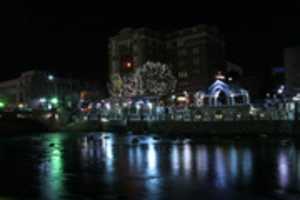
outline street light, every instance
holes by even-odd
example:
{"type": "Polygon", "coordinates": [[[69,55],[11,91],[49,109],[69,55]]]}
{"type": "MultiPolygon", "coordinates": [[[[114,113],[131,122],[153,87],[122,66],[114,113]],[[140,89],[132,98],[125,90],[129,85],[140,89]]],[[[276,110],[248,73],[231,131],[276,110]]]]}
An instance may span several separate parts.
{"type": "Polygon", "coordinates": [[[56,105],[60,102],[59,101],[57,97],[54,97],[50,100],[51,104],[56,105]]]}
{"type": "Polygon", "coordinates": [[[54,76],[50,74],[49,76],[48,74],[48,79],[49,81],[53,81],[54,80],[54,76]]]}
{"type": "Polygon", "coordinates": [[[3,109],[5,107],[5,103],[2,101],[0,101],[0,109],[3,109]]]}
{"type": "Polygon", "coordinates": [[[40,97],[39,102],[43,104],[44,103],[47,101],[46,98],[42,97],[44,98],[41,98],[40,97]]]}

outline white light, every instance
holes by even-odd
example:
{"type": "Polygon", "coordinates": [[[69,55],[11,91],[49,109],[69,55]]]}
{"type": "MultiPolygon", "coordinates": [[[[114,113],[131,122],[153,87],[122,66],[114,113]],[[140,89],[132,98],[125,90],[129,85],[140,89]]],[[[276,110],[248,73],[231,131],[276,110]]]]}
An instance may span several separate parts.
{"type": "Polygon", "coordinates": [[[234,78],[230,77],[229,76],[228,81],[232,81],[233,79],[234,78]]]}
{"type": "Polygon", "coordinates": [[[52,81],[53,79],[54,81],[54,76],[52,75],[48,75],[48,80],[52,81]]]}
{"type": "Polygon", "coordinates": [[[176,100],[181,101],[186,101],[188,99],[185,97],[181,96],[176,98],[178,99],[176,100]]]}
{"type": "Polygon", "coordinates": [[[173,101],[174,100],[176,99],[176,95],[172,95],[171,97],[173,101]]]}
{"type": "Polygon", "coordinates": [[[101,122],[108,122],[110,121],[106,118],[101,118],[101,122]]]}
{"type": "Polygon", "coordinates": [[[293,101],[300,101],[300,93],[297,94],[297,95],[293,97],[293,101]]]}
{"type": "Polygon", "coordinates": [[[123,107],[127,107],[128,105],[125,101],[123,104],[123,107]]]}
{"type": "Polygon", "coordinates": [[[48,110],[51,110],[52,109],[52,105],[50,103],[48,106],[48,110]]]}
{"type": "Polygon", "coordinates": [[[24,104],[20,103],[18,106],[19,109],[23,109],[24,108],[24,104]]]}
{"type": "Polygon", "coordinates": [[[140,104],[136,104],[136,108],[138,111],[141,107],[140,104]]]}
{"type": "Polygon", "coordinates": [[[111,108],[111,107],[110,103],[106,103],[105,106],[109,111],[111,108]]]}
{"type": "Polygon", "coordinates": [[[46,102],[46,98],[40,98],[39,101],[41,103],[45,103],[46,102]]]}
{"type": "Polygon", "coordinates": [[[148,102],[147,104],[150,110],[152,110],[153,106],[151,102],[148,102]]]}

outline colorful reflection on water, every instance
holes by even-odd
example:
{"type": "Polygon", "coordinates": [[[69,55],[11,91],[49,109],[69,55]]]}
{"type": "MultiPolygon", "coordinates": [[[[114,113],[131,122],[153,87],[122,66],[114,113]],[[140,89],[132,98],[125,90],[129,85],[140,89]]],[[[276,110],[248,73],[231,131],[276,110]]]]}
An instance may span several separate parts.
{"type": "MultiPolygon", "coordinates": [[[[9,167],[20,161],[19,175],[27,173],[32,179],[21,179],[20,181],[29,192],[37,197],[44,199],[76,198],[91,197],[96,194],[100,197],[115,198],[146,199],[165,199],[167,194],[174,199],[179,199],[184,196],[189,197],[194,192],[208,195],[212,199],[222,196],[225,192],[229,198],[237,194],[250,193],[256,194],[256,190],[267,194],[277,191],[300,191],[300,146],[294,143],[282,145],[280,141],[273,143],[269,142],[246,142],[242,143],[230,141],[209,142],[180,141],[167,138],[163,139],[158,139],[152,136],[140,135],[120,135],[109,133],[77,134],[71,135],[55,133],[43,136],[1,140],[0,144],[5,144],[0,147],[2,167],[5,169],[0,172],[1,177],[16,178],[13,169],[9,167]],[[22,153],[10,153],[11,149],[18,148],[22,153]]],[[[8,186],[0,189],[0,194],[9,191],[8,186]]],[[[21,194],[26,192],[25,188],[21,194]]]]}

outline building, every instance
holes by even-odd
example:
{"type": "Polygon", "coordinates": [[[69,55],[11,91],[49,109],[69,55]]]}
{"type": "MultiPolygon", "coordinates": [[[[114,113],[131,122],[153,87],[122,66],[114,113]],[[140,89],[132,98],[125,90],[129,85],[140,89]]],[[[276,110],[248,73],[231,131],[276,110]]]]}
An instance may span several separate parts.
{"type": "Polygon", "coordinates": [[[42,71],[28,71],[21,74],[18,78],[4,82],[0,82],[0,98],[4,98],[8,105],[12,107],[16,106],[20,104],[25,105],[31,108],[35,108],[39,107],[41,102],[42,103],[49,99],[54,98],[60,101],[68,99],[70,100],[75,98],[79,99],[80,92],[84,90],[95,90],[95,87],[93,85],[77,80],[65,78],[60,78],[53,75],[48,72],[42,71]]]}
{"type": "Polygon", "coordinates": [[[284,63],[286,70],[286,83],[287,89],[291,94],[300,93],[300,46],[292,48],[286,48],[284,51],[284,63]]]}
{"type": "Polygon", "coordinates": [[[183,91],[194,92],[200,87],[204,89],[208,87],[210,83],[214,80],[216,72],[223,69],[225,63],[224,56],[224,43],[217,28],[205,25],[200,25],[190,28],[183,29],[167,35],[166,48],[168,65],[169,64],[174,67],[174,70],[177,76],[178,80],[177,91],[183,91]]]}
{"type": "Polygon", "coordinates": [[[216,27],[204,25],[199,25],[194,27],[188,28],[173,32],[164,34],[146,28],[136,29],[127,28],[120,31],[117,35],[110,38],[109,45],[109,69],[110,77],[117,75],[123,76],[131,72],[137,67],[141,66],[148,61],[159,62],[164,63],[171,66],[173,72],[176,76],[178,80],[177,87],[178,92],[188,91],[189,92],[194,92],[200,88],[207,88],[213,79],[214,80],[216,72],[224,67],[225,63],[224,56],[224,43],[220,34],[216,27]]]}
{"type": "Polygon", "coordinates": [[[134,29],[129,28],[125,28],[119,32],[119,34],[110,38],[109,47],[109,68],[110,76],[117,73],[121,75],[131,72],[134,68],[142,65],[148,61],[152,61],[156,62],[161,61],[165,61],[164,57],[165,49],[165,44],[163,38],[161,34],[152,30],[146,28],[134,29]]]}

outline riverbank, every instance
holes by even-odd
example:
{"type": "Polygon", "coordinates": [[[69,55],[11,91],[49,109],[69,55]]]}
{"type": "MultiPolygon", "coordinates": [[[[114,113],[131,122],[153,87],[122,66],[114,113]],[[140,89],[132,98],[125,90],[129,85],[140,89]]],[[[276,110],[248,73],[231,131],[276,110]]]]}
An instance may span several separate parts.
{"type": "Polygon", "coordinates": [[[33,133],[48,132],[53,130],[49,124],[43,123],[39,121],[30,119],[9,118],[3,118],[5,119],[0,119],[0,135],[10,135],[22,133],[23,134],[29,133],[33,133]]]}
{"type": "Polygon", "coordinates": [[[151,133],[167,135],[184,135],[204,137],[209,136],[259,136],[263,135],[270,136],[296,136],[300,135],[300,125],[291,121],[234,121],[202,122],[187,122],[177,121],[133,122],[129,122],[127,123],[115,121],[102,123],[94,121],[95,122],[89,121],[91,122],[84,122],[71,124],[63,128],[64,131],[80,132],[87,131],[100,131],[124,133],[130,132],[137,133],[151,133]]]}
{"type": "Polygon", "coordinates": [[[151,121],[153,122],[145,121],[144,122],[138,121],[133,121],[129,122],[117,121],[102,122],[96,121],[85,121],[63,125],[51,122],[47,122],[30,119],[0,119],[0,132],[2,135],[18,133],[35,133],[59,131],[70,132],[114,132],[123,134],[130,132],[140,134],[147,133],[165,135],[180,135],[200,137],[218,136],[223,137],[227,137],[238,136],[242,137],[263,136],[261,135],[270,136],[285,136],[292,137],[300,135],[300,124],[293,121],[225,121],[203,122],[166,121],[151,121]]]}

